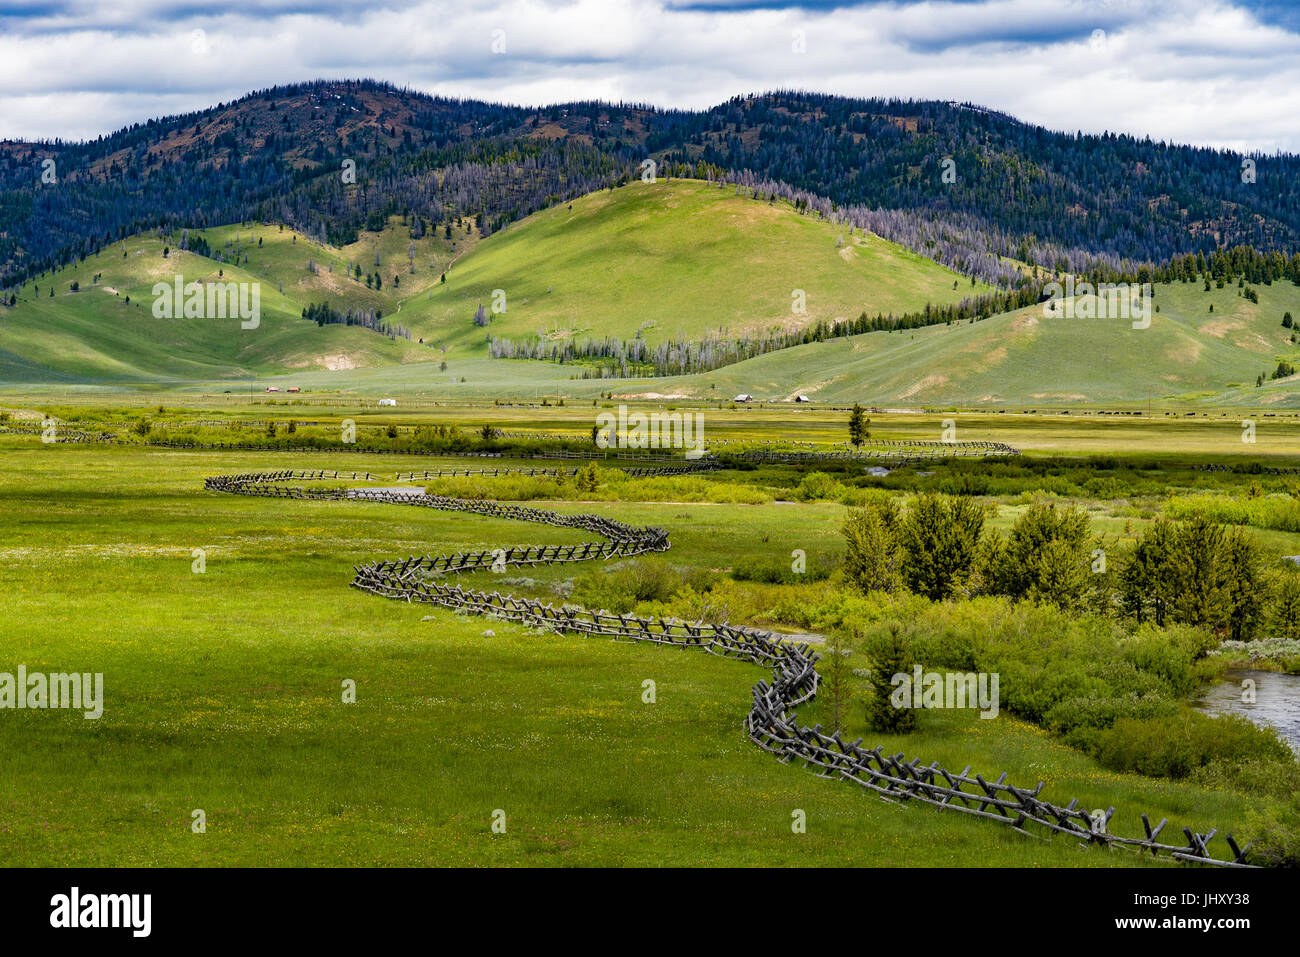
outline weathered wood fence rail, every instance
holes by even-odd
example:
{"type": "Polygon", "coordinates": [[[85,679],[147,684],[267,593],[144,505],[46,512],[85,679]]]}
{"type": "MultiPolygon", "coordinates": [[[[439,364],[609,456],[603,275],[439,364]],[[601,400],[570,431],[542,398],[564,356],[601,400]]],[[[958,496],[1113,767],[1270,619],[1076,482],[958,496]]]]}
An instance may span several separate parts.
{"type": "Polygon", "coordinates": [[[966,767],[960,773],[872,748],[798,724],[796,708],[812,699],[818,690],[817,654],[804,643],[791,643],[773,632],[726,623],[690,622],[658,616],[620,615],[464,587],[444,581],[447,574],[520,565],[604,559],[665,551],[670,547],[667,531],[652,527],[636,527],[590,514],[564,514],[532,507],[383,489],[303,488],[279,483],[345,477],[348,473],[282,471],[209,477],[204,487],[217,492],[305,500],[360,500],[431,508],[587,530],[605,537],[605,542],[570,545],[515,545],[456,554],[370,562],[356,567],[353,586],[376,595],[504,619],[535,628],[698,649],[772,668],[772,678],[756,683],[743,729],[755,744],[786,762],[801,761],[825,777],[846,780],[893,802],[917,802],[994,821],[1025,834],[1064,834],[1083,843],[1171,857],[1182,862],[1230,867],[1249,867],[1248,850],[1226,834],[1231,859],[1216,858],[1207,847],[1218,831],[1200,833],[1184,826],[1185,845],[1160,842],[1166,819],[1153,826],[1143,813],[1144,837],[1127,837],[1109,833],[1114,807],[1099,815],[1087,812],[1076,799],[1060,806],[1042,798],[1043,781],[1030,788],[1009,783],[1005,771],[992,781],[966,767]]]}
{"type": "MultiPolygon", "coordinates": [[[[52,433],[55,442],[72,443],[106,443],[116,441],[117,435],[108,432],[95,433],[74,429],[70,429],[56,423],[52,433]]],[[[0,433],[5,433],[27,435],[46,435],[46,429],[41,426],[5,425],[0,427],[0,433]]]]}
{"type": "MultiPolygon", "coordinates": [[[[582,469],[577,467],[563,468],[548,468],[444,469],[398,472],[395,478],[400,481],[411,481],[453,477],[485,476],[490,477],[503,477],[510,476],[575,477],[582,469]]],[[[684,465],[653,467],[631,467],[621,466],[616,463],[614,467],[619,468],[630,477],[649,477],[691,474],[718,468],[716,462],[700,466],[684,465]]]]}
{"type": "Polygon", "coordinates": [[[1269,475],[1291,475],[1300,474],[1300,468],[1265,466],[1257,464],[1246,466],[1232,466],[1220,464],[1193,464],[1192,469],[1197,471],[1218,472],[1229,472],[1248,475],[1258,474],[1269,475]]]}
{"type": "Polygon", "coordinates": [[[1019,450],[1003,443],[982,441],[948,442],[918,440],[910,441],[866,443],[862,448],[838,450],[794,450],[756,449],[735,453],[735,457],[745,461],[763,464],[817,464],[826,463],[905,464],[965,458],[977,458],[1021,455],[1019,450]]]}

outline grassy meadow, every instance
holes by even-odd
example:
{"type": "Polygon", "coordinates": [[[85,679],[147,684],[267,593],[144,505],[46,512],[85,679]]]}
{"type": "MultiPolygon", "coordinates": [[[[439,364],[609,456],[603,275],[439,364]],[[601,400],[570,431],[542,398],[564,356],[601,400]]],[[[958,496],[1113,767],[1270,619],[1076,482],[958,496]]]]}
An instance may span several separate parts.
{"type": "MultiPolygon", "coordinates": [[[[273,501],[204,492],[205,475],[275,468],[369,469],[390,486],[395,470],[473,466],[472,460],[390,455],[190,452],[135,446],[43,445],[33,436],[0,435],[0,557],[6,597],[0,669],[103,671],[106,709],[98,722],[64,711],[0,713],[6,784],[0,794],[0,857],[12,865],[161,865],[378,864],[1160,866],[1134,855],[1024,837],[990,823],[918,806],[901,807],[774,760],[747,741],[740,724],[762,669],[701,654],[552,634],[377,598],[349,588],[353,566],[364,560],[524,543],[581,541],[580,532],[385,505],[273,501]],[[206,812],[207,833],[191,832],[193,810],[206,812]],[[792,833],[793,811],[807,813],[807,834],[792,833]],[[342,703],[342,682],[356,681],[356,703],[342,703]],[[494,811],[506,812],[506,833],[491,832],[494,811]],[[656,703],[641,701],[646,679],[656,682],[656,703]]],[[[1044,486],[1085,506],[1105,533],[1130,540],[1161,511],[1171,491],[1235,495],[1251,480],[1282,496],[1285,481],[1190,471],[1193,460],[1300,462],[1300,423],[1261,423],[1256,446],[1242,446],[1239,426],[1226,417],[1152,420],[992,415],[959,419],[959,437],[1006,440],[1032,453],[998,471],[981,463],[904,471],[870,483],[900,494],[984,469],[996,484],[982,497],[1003,529],[1024,509],[1024,490],[1044,486]],[[1120,471],[1065,466],[1102,452],[1119,459],[1120,471]]],[[[839,562],[847,499],[804,497],[802,470],[767,468],[648,485],[607,479],[593,496],[501,479],[454,480],[453,493],[530,500],[670,529],[672,551],[649,560],[662,576],[727,579],[754,561],[787,562],[793,548],[806,549],[811,568],[839,562]]],[[[859,702],[845,717],[848,733],[908,754],[1030,785],[1044,779],[1046,797],[1117,810],[1111,830],[1139,834],[1138,814],[1245,835],[1258,799],[1232,788],[1111,771],[1042,728],[1007,713],[987,722],[970,712],[930,712],[914,733],[889,737],[866,730],[859,702]]],[[[70,425],[225,418],[357,419],[363,438],[390,423],[589,430],[594,409],[433,405],[377,411],[372,404],[238,402],[231,397],[171,396],[160,414],[145,396],[64,396],[56,406],[13,395],[0,402],[10,413],[51,411],[70,425]]],[[[840,437],[844,414],[787,409],[709,409],[708,427],[737,440],[840,437]]],[[[625,575],[626,562],[489,574],[469,583],[561,600],[625,575]]],[[[781,587],[738,582],[742,601],[703,611],[793,632],[805,628],[779,612],[781,587]]],[[[931,437],[942,417],[875,416],[876,437],[931,437]]],[[[1250,528],[1272,555],[1300,553],[1300,532],[1250,528]]],[[[830,723],[825,695],[800,712],[803,724],[830,723]]],[[[864,479],[838,472],[836,481],[857,487],[864,479]]]]}

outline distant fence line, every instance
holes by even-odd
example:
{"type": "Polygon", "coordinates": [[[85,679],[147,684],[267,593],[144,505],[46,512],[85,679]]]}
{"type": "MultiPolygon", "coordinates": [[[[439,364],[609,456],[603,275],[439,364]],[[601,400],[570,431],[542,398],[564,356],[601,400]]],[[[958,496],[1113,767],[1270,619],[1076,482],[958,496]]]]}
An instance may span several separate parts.
{"type": "Polygon", "coordinates": [[[596,515],[560,513],[532,507],[383,489],[309,489],[280,483],[344,477],[344,473],[284,471],[210,477],[204,488],[224,493],[304,500],[368,501],[440,509],[591,531],[607,540],[573,545],[515,545],[444,555],[369,562],[356,567],[352,585],[375,595],[504,619],[535,628],[698,649],[772,668],[771,681],[760,681],[752,688],[752,704],[742,726],[753,743],[786,762],[800,760],[823,776],[852,782],[890,801],[913,801],[1002,823],[1023,834],[1063,834],[1087,844],[1167,855],[1180,862],[1245,868],[1250,845],[1240,847],[1229,833],[1224,839],[1233,855],[1219,860],[1207,849],[1218,830],[1200,833],[1184,826],[1185,846],[1159,841],[1167,819],[1153,826],[1143,813],[1143,838],[1109,834],[1113,806],[1097,817],[1079,806],[1077,799],[1061,806],[1042,799],[1043,781],[1031,788],[1009,784],[1005,771],[992,781],[968,767],[956,774],[934,762],[927,765],[853,742],[798,724],[796,708],[814,698],[820,683],[815,664],[819,656],[803,643],[789,643],[776,633],[727,623],[691,622],[660,616],[623,615],[466,588],[446,581],[448,575],[487,569],[626,557],[670,549],[666,529],[632,526],[596,515]]]}
{"type": "Polygon", "coordinates": [[[918,440],[867,443],[865,448],[808,451],[800,450],[758,449],[735,453],[735,457],[744,461],[763,464],[876,463],[898,465],[965,458],[1008,457],[1021,455],[1019,450],[1005,443],[984,441],[950,442],[918,440]]]}
{"type": "Polygon", "coordinates": [[[1212,472],[1228,472],[1246,475],[1262,474],[1267,475],[1291,475],[1300,474],[1300,468],[1264,466],[1256,463],[1244,466],[1233,466],[1218,464],[1192,464],[1192,470],[1212,472]]]}
{"type": "Polygon", "coordinates": [[[708,458],[690,460],[677,456],[648,453],[642,450],[596,449],[589,451],[556,450],[524,452],[512,451],[430,450],[375,447],[344,443],[328,446],[276,446],[251,443],[208,443],[173,440],[150,440],[139,445],[185,450],[332,453],[336,452],[358,454],[384,455],[388,454],[433,457],[503,458],[547,460],[597,461],[619,469],[621,460],[670,464],[672,469],[640,470],[644,474],[683,474],[717,469],[721,465],[716,459],[708,458]]]}
{"type": "MultiPolygon", "coordinates": [[[[522,476],[557,477],[576,477],[582,470],[577,467],[564,468],[533,468],[459,469],[455,468],[402,472],[397,473],[396,478],[400,481],[410,481],[443,478],[479,476],[488,477],[522,476]]],[[[684,465],[649,467],[621,467],[621,471],[633,478],[685,475],[719,468],[715,463],[705,465],[684,465]]]]}
{"type": "MultiPolygon", "coordinates": [[[[55,441],[80,442],[117,442],[183,450],[379,454],[443,457],[523,458],[547,460],[604,461],[623,459],[675,465],[683,472],[725,468],[723,461],[710,451],[691,459],[657,450],[624,448],[560,449],[517,451],[457,451],[383,447],[340,442],[326,446],[301,444],[272,445],[249,442],[203,442],[191,440],[153,438],[136,443],[110,432],[94,433],[57,429],[55,441]]],[[[752,448],[726,453],[729,459],[755,464],[836,464],[849,463],[902,465],[954,459],[1021,455],[1018,449],[1004,443],[984,441],[945,442],[926,440],[871,440],[854,449],[797,449],[752,448]]],[[[556,434],[497,431],[497,437],[575,441],[574,437],[556,434]]],[[[26,434],[41,434],[41,427],[9,426],[0,430],[26,434]]],[[[811,445],[805,442],[789,442],[785,445],[811,445]]]]}
{"type": "MultiPolygon", "coordinates": [[[[56,422],[54,428],[53,435],[56,442],[71,443],[109,443],[117,439],[116,434],[104,432],[96,433],[66,428],[56,422]]],[[[42,426],[25,426],[8,424],[0,426],[0,433],[6,433],[26,435],[45,435],[46,429],[42,426]]]]}

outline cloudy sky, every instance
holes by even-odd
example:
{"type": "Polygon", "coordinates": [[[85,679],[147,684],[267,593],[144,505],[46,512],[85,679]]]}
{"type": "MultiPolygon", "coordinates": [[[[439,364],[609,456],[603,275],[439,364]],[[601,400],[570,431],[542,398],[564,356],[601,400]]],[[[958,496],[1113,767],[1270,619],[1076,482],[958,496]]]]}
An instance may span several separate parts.
{"type": "Polygon", "coordinates": [[[315,0],[0,0],[0,138],[89,138],[150,117],[200,108],[270,85],[316,78],[373,77],[434,93],[530,104],[594,98],[693,108],[709,106],[737,94],[789,87],[835,93],[968,100],[1056,129],[1131,132],[1169,140],[1247,150],[1300,152],[1300,12],[1291,0],[943,0],[876,2],[752,0],[315,0]]]}

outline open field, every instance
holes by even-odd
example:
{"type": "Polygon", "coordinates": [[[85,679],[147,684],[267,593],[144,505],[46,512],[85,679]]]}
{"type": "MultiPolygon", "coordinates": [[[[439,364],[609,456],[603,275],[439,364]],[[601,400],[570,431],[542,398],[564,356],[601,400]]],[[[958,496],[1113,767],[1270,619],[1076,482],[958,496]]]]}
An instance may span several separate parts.
{"type": "MultiPolygon", "coordinates": [[[[739,725],[761,668],[695,653],[552,634],[369,596],[348,586],[354,566],[366,560],[491,547],[500,542],[563,543],[583,540],[581,532],[386,505],[235,498],[203,491],[206,475],[280,468],[369,469],[387,486],[396,470],[471,466],[473,460],[367,454],[182,452],[137,446],[42,445],[35,437],[0,435],[0,562],[6,571],[5,666],[104,672],[106,711],[98,722],[67,712],[10,712],[0,724],[8,784],[0,808],[0,854],[13,864],[775,864],[1124,866],[1144,863],[1136,856],[1026,838],[985,822],[916,806],[900,807],[770,758],[748,742],[739,725]],[[207,814],[207,834],[190,833],[190,814],[199,807],[207,814]],[[344,679],[357,681],[356,704],[340,703],[344,679]],[[791,833],[791,812],[807,812],[807,834],[791,833]],[[657,682],[657,703],[641,702],[646,678],[657,682]],[[490,832],[496,809],[507,815],[507,834],[490,832]],[[205,571],[193,572],[194,548],[204,550],[205,571]]],[[[960,438],[1006,441],[1041,457],[1111,455],[1132,467],[1118,478],[1130,492],[1076,496],[1111,539],[1131,541],[1161,508],[1168,491],[1234,489],[1236,479],[1186,470],[1196,461],[1300,463],[1300,422],[1261,420],[1255,446],[1240,443],[1240,423],[1225,417],[1169,420],[989,415],[957,417],[960,438]]],[[[1111,771],[1041,727],[1007,713],[987,722],[968,712],[933,712],[907,736],[872,733],[855,708],[845,732],[917,757],[1045,785],[1049,798],[1117,809],[1114,831],[1140,834],[1139,811],[1199,828],[1246,834],[1260,798],[1226,788],[1111,771]]],[[[684,575],[720,575],[804,548],[812,565],[838,562],[845,505],[833,500],[791,501],[806,469],[763,468],[661,486],[693,500],[631,501],[617,482],[586,498],[567,494],[552,507],[669,529],[673,550],[651,561],[684,575]],[[759,505],[710,501],[729,486],[753,490],[759,505]]],[[[362,432],[390,424],[446,423],[587,432],[595,409],[435,406],[378,410],[364,406],[247,404],[188,395],[160,416],[140,395],[55,402],[59,418],[127,422],[146,411],[162,422],[195,418],[357,418],[362,432]]],[[[736,440],[841,439],[844,413],[743,407],[707,410],[708,428],[736,440]]],[[[507,589],[544,596],[601,581],[599,568],[563,566],[507,575],[507,589]]],[[[941,416],[873,416],[873,438],[937,438],[941,416]]],[[[1025,505],[1011,485],[987,495],[994,527],[1008,529],[1025,505]]],[[[1249,529],[1271,556],[1300,553],[1300,532],[1249,529]]],[[[765,611],[762,600],[732,613],[767,627],[801,628],[765,611]]],[[[510,497],[510,479],[484,479],[454,487],[488,497],[510,497]]],[[[806,724],[830,722],[824,694],[799,717],[806,724]]],[[[899,494],[928,480],[903,470],[899,494]]],[[[7,396],[4,409],[28,409],[27,396],[7,396]]],[[[1053,481],[1051,468],[1023,486],[1053,481]]],[[[1260,479],[1280,493],[1286,479],[1260,479]]]]}
{"type": "MultiPolygon", "coordinates": [[[[1300,464],[1300,410],[1252,411],[1210,407],[1193,411],[1154,403],[1131,414],[1114,415],[1110,406],[1077,407],[1068,412],[1050,410],[870,412],[872,438],[887,440],[940,440],[947,421],[952,420],[956,439],[1002,442],[1035,455],[1087,456],[1179,462],[1248,459],[1275,460],[1279,464],[1300,464]],[[1243,442],[1243,420],[1255,422],[1254,443],[1243,442]]],[[[554,397],[515,398],[496,405],[493,401],[444,399],[399,393],[397,407],[379,407],[376,394],[310,392],[295,395],[174,393],[14,391],[0,394],[0,411],[35,419],[50,413],[75,426],[82,416],[90,423],[110,414],[122,428],[144,415],[162,425],[192,421],[313,421],[330,427],[350,418],[364,431],[392,424],[405,428],[436,424],[476,429],[488,424],[501,429],[535,430],[587,439],[599,413],[618,410],[619,401],[592,398],[556,406],[554,397]]],[[[793,438],[829,446],[846,442],[846,407],[736,404],[729,401],[711,402],[629,400],[629,410],[697,412],[703,415],[705,444],[776,441],[793,438]]]]}

